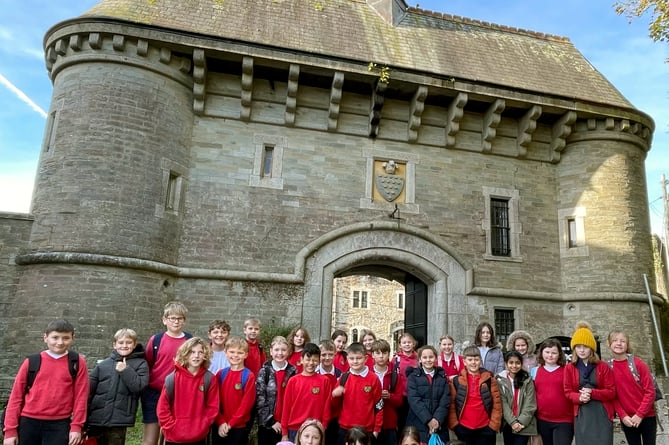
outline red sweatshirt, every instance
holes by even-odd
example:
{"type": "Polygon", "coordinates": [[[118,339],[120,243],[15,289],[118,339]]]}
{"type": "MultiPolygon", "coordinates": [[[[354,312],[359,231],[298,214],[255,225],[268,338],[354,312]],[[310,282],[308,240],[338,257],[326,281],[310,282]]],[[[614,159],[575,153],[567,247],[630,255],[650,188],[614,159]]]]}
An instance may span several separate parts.
{"type": "Polygon", "coordinates": [[[574,423],[574,418],[573,409],[571,401],[565,395],[563,386],[564,376],[564,367],[562,366],[551,372],[547,371],[543,366],[539,366],[537,370],[535,381],[536,399],[537,409],[535,417],[543,421],[558,423],[574,423]]]}
{"type": "Polygon", "coordinates": [[[345,351],[337,351],[334,358],[333,365],[342,372],[345,372],[349,370],[349,366],[347,358],[347,355],[345,351]]]}
{"type": "Polygon", "coordinates": [[[628,365],[627,359],[612,361],[613,367],[612,369],[615,382],[617,396],[614,402],[615,410],[621,420],[626,416],[633,417],[635,414],[643,418],[657,416],[654,408],[655,396],[655,387],[648,367],[639,357],[633,357],[639,376],[639,382],[632,373],[628,365]]]}
{"type": "Polygon", "coordinates": [[[318,374],[309,375],[299,374],[289,379],[284,393],[282,416],[280,421],[283,435],[288,435],[288,430],[293,430],[297,431],[305,420],[312,418],[319,420],[323,425],[327,425],[331,415],[330,411],[332,387],[330,380],[327,376],[318,374]]]}
{"type": "Polygon", "coordinates": [[[248,354],[244,362],[244,366],[250,370],[254,375],[258,375],[259,370],[266,361],[266,357],[264,351],[261,349],[258,341],[251,341],[247,339],[246,340],[249,349],[248,354]]]}
{"type": "MultiPolygon", "coordinates": [[[[392,369],[390,363],[383,377],[382,389],[389,391],[389,398],[383,399],[384,403],[383,412],[383,429],[397,429],[398,425],[398,409],[403,403],[403,394],[406,390],[402,386],[402,382],[399,378],[399,371],[397,377],[397,381],[392,391],[390,390],[392,375],[392,369]]],[[[378,374],[375,374],[378,379],[378,374]]]]}
{"type": "Polygon", "coordinates": [[[205,396],[204,375],[207,370],[202,368],[194,375],[181,365],[175,364],[174,397],[171,404],[164,388],[161,392],[157,407],[157,416],[166,441],[181,443],[196,442],[205,439],[219,412],[218,382],[214,376],[205,396]]]}
{"type": "Polygon", "coordinates": [[[378,378],[372,371],[368,370],[364,376],[362,375],[350,373],[345,383],[345,391],[344,396],[333,398],[341,407],[339,418],[339,425],[344,429],[349,429],[355,426],[361,426],[368,432],[380,432],[383,425],[383,409],[377,411],[375,407],[381,398],[381,385],[378,378]]]}
{"type": "MultiPolygon", "coordinates": [[[[613,402],[616,396],[615,384],[613,378],[613,374],[607,363],[603,361],[600,361],[592,366],[596,366],[595,370],[596,374],[597,388],[592,389],[591,399],[600,401],[606,410],[609,420],[613,420],[615,412],[613,402]]],[[[564,387],[565,394],[571,401],[573,405],[573,416],[576,416],[581,402],[579,401],[580,377],[578,368],[575,363],[570,363],[565,366],[564,387]]]]}
{"type": "Polygon", "coordinates": [[[408,379],[406,374],[407,368],[411,367],[414,368],[418,366],[418,359],[416,351],[412,351],[409,355],[400,350],[395,355],[392,361],[392,365],[395,366],[399,365],[399,369],[400,379],[402,380],[403,392],[404,390],[403,396],[406,396],[406,391],[408,379]]]}
{"type": "Polygon", "coordinates": [[[149,380],[148,387],[155,390],[160,391],[164,385],[165,377],[174,370],[174,361],[178,348],[187,340],[184,334],[176,339],[164,332],[155,358],[153,354],[153,343],[155,336],[151,336],[147,343],[145,354],[146,359],[149,366],[149,380]]]}
{"type": "Polygon", "coordinates": [[[25,394],[28,372],[28,359],[24,360],[17,373],[6,408],[5,421],[5,439],[18,437],[19,416],[23,416],[39,420],[62,420],[71,418],[70,432],[80,432],[86,419],[86,414],[89,389],[87,366],[84,358],[80,356],[78,372],[74,382],[69,370],[69,360],[67,354],[59,358],[54,358],[46,351],[42,351],[40,368],[35,377],[34,383],[29,392],[25,394]]]}
{"type": "MultiPolygon", "coordinates": [[[[221,410],[215,422],[219,426],[227,422],[232,429],[243,428],[250,419],[252,410],[254,406],[256,397],[255,376],[252,372],[249,372],[244,386],[242,383],[242,378],[243,370],[234,370],[230,369],[222,383],[219,383],[219,391],[221,410]]],[[[221,370],[216,375],[216,381],[221,382],[220,378],[221,370]]]]}

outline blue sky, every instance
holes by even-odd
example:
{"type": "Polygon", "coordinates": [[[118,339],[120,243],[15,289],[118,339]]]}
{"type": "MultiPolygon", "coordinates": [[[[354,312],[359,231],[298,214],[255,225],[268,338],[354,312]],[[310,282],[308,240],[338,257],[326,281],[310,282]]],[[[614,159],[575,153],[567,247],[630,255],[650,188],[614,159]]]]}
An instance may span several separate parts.
{"type": "MultiPolygon", "coordinates": [[[[626,18],[615,14],[611,0],[541,0],[424,0],[417,3],[420,8],[452,14],[525,29],[568,37],[592,64],[638,108],[652,116],[656,124],[652,150],[646,159],[646,168],[652,231],[660,234],[663,223],[660,178],[662,173],[669,175],[669,64],[664,62],[669,56],[669,44],[653,42],[647,35],[648,18],[639,19],[629,24],[626,18]]],[[[49,27],[62,20],[79,15],[98,1],[94,0],[0,0],[0,135],[0,211],[28,212],[33,183],[46,120],[44,111],[48,110],[51,94],[51,84],[44,65],[42,39],[49,27]]],[[[417,2],[409,1],[410,6],[416,6],[417,2]]]]}

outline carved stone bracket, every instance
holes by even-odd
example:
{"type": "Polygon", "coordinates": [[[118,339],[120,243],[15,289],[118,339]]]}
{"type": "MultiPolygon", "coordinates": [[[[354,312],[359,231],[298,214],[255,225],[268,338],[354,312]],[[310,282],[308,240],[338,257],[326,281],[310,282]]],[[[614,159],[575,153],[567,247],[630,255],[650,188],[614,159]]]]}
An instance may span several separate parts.
{"type": "Polygon", "coordinates": [[[342,96],[342,92],[345,76],[343,72],[336,71],[334,75],[331,88],[329,108],[328,119],[328,131],[335,131],[337,128],[340,109],[340,104],[342,96]]]}
{"type": "Polygon", "coordinates": [[[300,66],[296,64],[291,64],[289,70],[288,77],[286,102],[285,119],[285,124],[292,127],[295,123],[295,115],[297,102],[296,97],[299,84],[299,80],[300,66]]]}
{"type": "MultiPolygon", "coordinates": [[[[577,113],[573,111],[569,111],[562,116],[552,127],[552,137],[550,149],[551,157],[551,162],[555,163],[559,162],[562,152],[566,146],[566,140],[572,131],[572,126],[577,117],[577,113]]],[[[590,119],[586,125],[591,126],[590,119]]],[[[596,128],[596,122],[593,122],[593,123],[596,128]]]]}
{"type": "Polygon", "coordinates": [[[383,107],[385,99],[385,93],[389,84],[378,80],[372,94],[371,108],[369,118],[369,137],[374,138],[378,136],[379,126],[381,118],[381,111],[383,107]]]}
{"type": "Polygon", "coordinates": [[[241,96],[241,107],[240,116],[241,120],[246,121],[250,119],[252,99],[253,79],[254,63],[253,58],[249,56],[244,56],[242,62],[241,96]]]}
{"type": "Polygon", "coordinates": [[[537,119],[542,115],[542,107],[535,105],[531,107],[519,121],[518,126],[517,144],[518,152],[517,156],[522,159],[526,157],[527,153],[527,149],[532,140],[532,136],[537,126],[537,119]]]}
{"type": "Polygon", "coordinates": [[[496,136],[496,130],[501,120],[501,115],[505,107],[505,101],[502,99],[496,99],[487,110],[483,118],[482,127],[482,153],[490,153],[492,149],[492,142],[496,136]]]}
{"type": "Polygon", "coordinates": [[[447,112],[445,128],[446,144],[446,148],[454,148],[456,141],[456,134],[458,133],[460,126],[460,121],[464,114],[464,108],[468,101],[468,95],[465,93],[458,93],[458,94],[449,105],[447,112]]]}
{"type": "Polygon", "coordinates": [[[205,53],[203,49],[198,48],[193,51],[193,77],[194,81],[193,88],[193,94],[194,98],[193,109],[195,114],[200,115],[204,114],[206,93],[207,66],[205,53]]]}
{"type": "Polygon", "coordinates": [[[428,93],[428,88],[422,84],[418,88],[412,99],[408,124],[408,142],[416,142],[418,135],[418,128],[420,127],[422,114],[424,110],[424,103],[428,93]]]}

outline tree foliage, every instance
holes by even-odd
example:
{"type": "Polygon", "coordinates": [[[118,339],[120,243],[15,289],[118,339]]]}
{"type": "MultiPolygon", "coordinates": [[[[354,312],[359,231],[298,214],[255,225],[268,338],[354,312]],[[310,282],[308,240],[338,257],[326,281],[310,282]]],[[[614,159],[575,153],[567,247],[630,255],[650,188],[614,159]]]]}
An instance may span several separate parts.
{"type": "Polygon", "coordinates": [[[626,0],[613,3],[616,13],[627,16],[631,20],[642,16],[648,13],[651,13],[651,21],[649,27],[649,34],[652,39],[656,41],[669,41],[669,0],[626,0]]]}

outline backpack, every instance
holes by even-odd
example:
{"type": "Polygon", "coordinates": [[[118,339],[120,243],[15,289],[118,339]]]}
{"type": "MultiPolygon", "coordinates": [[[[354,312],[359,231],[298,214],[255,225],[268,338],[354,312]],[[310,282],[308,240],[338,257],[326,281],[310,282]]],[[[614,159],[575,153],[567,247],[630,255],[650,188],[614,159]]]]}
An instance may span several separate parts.
{"type": "MultiPolygon", "coordinates": [[[[627,361],[628,367],[634,378],[637,383],[641,386],[640,377],[634,360],[634,356],[631,354],[626,354],[627,361]]],[[[653,382],[655,391],[655,401],[659,400],[663,398],[663,394],[656,379],[655,375],[651,373],[651,378],[653,382]]],[[[613,359],[609,359],[607,362],[610,368],[613,369],[613,359]]]]}
{"type": "MultiPolygon", "coordinates": [[[[34,353],[27,356],[28,364],[27,382],[24,391],[24,396],[29,393],[30,390],[33,385],[41,365],[41,354],[40,352],[34,353]]],[[[79,370],[79,354],[74,351],[68,351],[68,366],[69,372],[73,381],[75,380],[79,370]]],[[[5,427],[5,419],[6,409],[4,409],[0,417],[0,423],[3,431],[5,427]]]]}
{"type": "MultiPolygon", "coordinates": [[[[174,397],[175,375],[174,371],[166,376],[165,381],[165,389],[170,406],[171,407],[173,403],[174,397]]],[[[204,375],[204,400],[205,406],[208,392],[210,386],[213,374],[207,370],[204,375]]]]}
{"type": "MultiPolygon", "coordinates": [[[[395,366],[392,366],[391,373],[390,383],[389,388],[389,392],[394,392],[399,376],[399,365],[395,366]]],[[[341,374],[339,381],[339,386],[345,386],[347,380],[351,372],[347,371],[341,374]]]]}
{"type": "MultiPolygon", "coordinates": [[[[250,374],[250,370],[247,368],[243,368],[241,379],[242,388],[245,388],[247,382],[250,374]]],[[[229,367],[222,369],[220,374],[219,375],[219,383],[222,384],[231,368],[229,367]]]]}
{"type": "MultiPolygon", "coordinates": [[[[160,344],[165,333],[166,332],[162,331],[154,335],[153,340],[152,348],[153,356],[153,361],[155,362],[158,352],[160,344]]],[[[186,340],[187,340],[193,337],[193,335],[187,332],[184,332],[184,336],[186,340]]]]}

